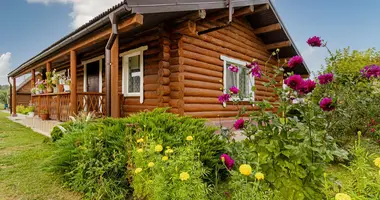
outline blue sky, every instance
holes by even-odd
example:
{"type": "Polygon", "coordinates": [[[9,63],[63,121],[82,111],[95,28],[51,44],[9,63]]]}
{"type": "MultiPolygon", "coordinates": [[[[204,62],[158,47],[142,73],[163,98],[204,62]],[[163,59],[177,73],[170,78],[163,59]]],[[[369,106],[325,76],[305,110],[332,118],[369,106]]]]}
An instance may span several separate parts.
{"type": "MultiPolygon", "coordinates": [[[[371,47],[380,47],[380,18],[376,14],[380,7],[380,0],[370,0],[360,3],[356,0],[274,0],[274,5],[310,69],[316,72],[323,63],[327,53],[325,49],[308,47],[305,41],[311,36],[317,35],[328,41],[328,46],[333,50],[349,46],[353,49],[364,50],[371,47]]],[[[121,0],[2,0],[0,4],[0,84],[6,84],[6,75],[10,70],[15,68],[77,27],[121,0]]]]}

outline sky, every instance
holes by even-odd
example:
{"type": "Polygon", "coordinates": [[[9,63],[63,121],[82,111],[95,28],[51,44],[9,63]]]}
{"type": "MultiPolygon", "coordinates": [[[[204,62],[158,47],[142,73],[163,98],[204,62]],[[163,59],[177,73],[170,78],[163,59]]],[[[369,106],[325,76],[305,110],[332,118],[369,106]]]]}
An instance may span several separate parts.
{"type": "MultiPolygon", "coordinates": [[[[328,54],[325,49],[308,47],[305,41],[312,36],[321,36],[327,43],[331,50],[341,49],[349,46],[353,49],[364,50],[372,47],[380,48],[380,17],[376,14],[380,8],[380,0],[363,0],[361,4],[356,0],[272,0],[282,20],[310,70],[314,72],[318,71],[324,63],[324,59],[328,54]]],[[[61,38],[89,20],[122,0],[0,0],[0,84],[7,84],[6,74],[61,38]]]]}

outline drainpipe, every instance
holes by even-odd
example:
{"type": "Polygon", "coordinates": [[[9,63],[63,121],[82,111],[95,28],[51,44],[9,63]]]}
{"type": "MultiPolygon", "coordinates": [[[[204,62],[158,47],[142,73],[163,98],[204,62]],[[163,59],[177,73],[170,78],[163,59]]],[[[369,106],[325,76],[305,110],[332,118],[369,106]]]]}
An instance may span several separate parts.
{"type": "Polygon", "coordinates": [[[109,117],[111,116],[111,49],[118,34],[118,25],[117,21],[118,17],[124,13],[129,12],[130,10],[125,4],[124,6],[117,10],[113,12],[109,15],[109,19],[112,25],[112,32],[108,41],[105,48],[105,65],[106,75],[105,73],[106,79],[106,116],[109,117]]]}
{"type": "Polygon", "coordinates": [[[10,87],[9,90],[10,88],[9,94],[9,98],[7,98],[8,100],[8,107],[10,111],[10,114],[12,114],[12,105],[11,101],[12,103],[11,97],[12,99],[12,84],[10,82],[10,77],[8,77],[8,82],[10,87]]]}

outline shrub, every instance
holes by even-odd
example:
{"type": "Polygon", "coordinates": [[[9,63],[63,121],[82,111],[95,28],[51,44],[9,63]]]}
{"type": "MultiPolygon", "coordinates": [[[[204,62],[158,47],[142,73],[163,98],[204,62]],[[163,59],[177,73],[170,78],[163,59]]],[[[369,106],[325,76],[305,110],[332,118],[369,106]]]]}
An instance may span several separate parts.
{"type": "Polygon", "coordinates": [[[32,106],[25,107],[24,105],[20,105],[16,106],[16,112],[22,114],[29,114],[27,113],[32,112],[34,111],[34,107],[32,106]]]}
{"type": "MultiPolygon", "coordinates": [[[[224,150],[225,142],[214,133],[215,128],[204,125],[204,120],[178,116],[170,113],[166,113],[166,109],[157,109],[151,112],[143,112],[124,119],[102,119],[83,124],[81,127],[75,127],[75,121],[69,130],[61,139],[56,142],[57,149],[54,153],[50,163],[52,170],[61,174],[66,184],[77,191],[85,193],[88,198],[103,199],[123,199],[129,190],[128,181],[134,183],[133,188],[137,188],[136,195],[142,196],[149,192],[149,195],[158,195],[157,191],[147,191],[142,194],[138,188],[145,188],[147,183],[138,182],[134,174],[126,170],[147,161],[130,158],[136,155],[132,153],[136,146],[136,141],[142,137],[153,143],[160,144],[165,148],[169,146],[176,152],[172,155],[168,171],[158,173],[156,181],[163,177],[170,178],[176,169],[188,171],[192,178],[187,184],[177,180],[161,187],[166,190],[171,188],[174,193],[169,196],[178,199],[186,199],[190,193],[185,193],[185,190],[195,190],[199,192],[190,195],[202,199],[206,194],[207,183],[214,181],[211,177],[215,177],[215,166],[220,165],[218,158],[224,150]],[[189,151],[184,140],[189,136],[193,136],[191,146],[193,150],[189,151]],[[211,175],[205,177],[206,172],[211,175]]],[[[160,162],[155,161],[159,167],[160,162]]]]}
{"type": "Polygon", "coordinates": [[[51,133],[50,133],[52,141],[55,142],[63,137],[64,133],[66,132],[70,132],[73,125],[73,122],[66,122],[64,123],[54,127],[51,133]]]}

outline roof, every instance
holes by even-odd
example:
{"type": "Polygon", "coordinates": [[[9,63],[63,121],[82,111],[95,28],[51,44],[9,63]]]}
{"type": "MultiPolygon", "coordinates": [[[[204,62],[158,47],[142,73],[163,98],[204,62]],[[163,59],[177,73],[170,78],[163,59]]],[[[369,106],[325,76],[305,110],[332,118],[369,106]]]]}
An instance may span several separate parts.
{"type": "MultiPolygon", "coordinates": [[[[109,24],[108,15],[120,8],[125,7],[128,9],[128,14],[134,13],[147,14],[174,12],[187,11],[194,11],[202,9],[219,9],[227,7],[225,0],[125,0],[107,10],[59,40],[48,47],[13,70],[8,75],[7,77],[16,76],[24,70],[28,69],[32,65],[51,54],[53,54],[49,51],[59,51],[59,49],[79,39],[83,34],[88,33],[90,29],[96,30],[96,28],[109,24]]],[[[299,55],[299,53],[295,45],[278,15],[270,0],[231,0],[232,7],[239,7],[264,4],[269,3],[272,9],[274,16],[283,28],[282,30],[287,38],[291,43],[291,51],[299,55]]],[[[309,74],[309,70],[304,62],[301,71],[309,74]]]]}

